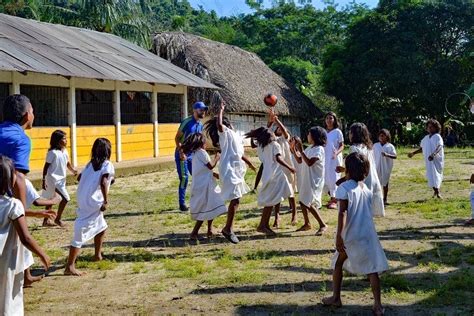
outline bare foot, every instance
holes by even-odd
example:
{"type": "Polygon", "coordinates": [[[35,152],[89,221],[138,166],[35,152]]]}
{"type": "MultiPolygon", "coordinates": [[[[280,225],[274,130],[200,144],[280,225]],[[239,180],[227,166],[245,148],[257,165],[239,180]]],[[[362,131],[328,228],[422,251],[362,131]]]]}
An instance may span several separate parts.
{"type": "Polygon", "coordinates": [[[68,225],[64,222],[60,220],[57,219],[54,221],[55,225],[56,225],[62,228],[68,227],[66,226],[68,225]]]}
{"type": "Polygon", "coordinates": [[[385,310],[381,305],[379,306],[374,306],[372,309],[373,316],[374,315],[379,316],[383,316],[385,311],[385,310]]]}
{"type": "Polygon", "coordinates": [[[323,226],[319,228],[315,235],[318,236],[320,236],[324,234],[324,233],[328,228],[327,224],[326,226],[323,226]]]}
{"type": "Polygon", "coordinates": [[[340,298],[337,298],[337,299],[332,296],[331,297],[327,297],[322,299],[322,304],[325,306],[329,306],[338,308],[342,306],[342,303],[340,298]]]}
{"type": "Polygon", "coordinates": [[[64,275],[75,276],[81,276],[86,273],[81,272],[74,267],[76,266],[67,266],[64,271],[64,275]]]}
{"type": "Polygon", "coordinates": [[[213,239],[216,235],[214,231],[208,231],[207,234],[207,238],[209,239],[213,239]]]}
{"type": "Polygon", "coordinates": [[[42,226],[45,227],[54,227],[57,225],[54,222],[49,219],[45,218],[43,221],[43,222],[42,226]]]}
{"type": "Polygon", "coordinates": [[[268,236],[276,236],[276,233],[274,231],[267,227],[258,227],[257,229],[257,233],[258,232],[262,233],[268,236]]]}
{"type": "Polygon", "coordinates": [[[309,224],[304,224],[304,225],[296,230],[297,232],[302,231],[307,231],[312,229],[312,226],[309,224]]]}
{"type": "Polygon", "coordinates": [[[27,278],[25,275],[24,280],[23,288],[31,288],[33,283],[41,281],[44,276],[43,275],[37,276],[33,276],[29,275],[27,278]]]}
{"type": "Polygon", "coordinates": [[[274,228],[279,228],[280,226],[280,218],[276,218],[273,225],[274,228]]]}
{"type": "Polygon", "coordinates": [[[474,225],[474,218],[472,218],[470,219],[465,221],[464,224],[465,226],[469,226],[474,225]]]}
{"type": "Polygon", "coordinates": [[[93,261],[99,261],[103,260],[103,258],[102,254],[100,254],[97,256],[95,255],[93,259],[93,261]]]}
{"type": "Polygon", "coordinates": [[[297,224],[297,220],[295,215],[294,217],[292,217],[291,221],[291,225],[294,226],[297,224]]]}
{"type": "Polygon", "coordinates": [[[190,236],[190,240],[193,241],[198,241],[199,239],[199,235],[197,234],[191,234],[190,236]]]}

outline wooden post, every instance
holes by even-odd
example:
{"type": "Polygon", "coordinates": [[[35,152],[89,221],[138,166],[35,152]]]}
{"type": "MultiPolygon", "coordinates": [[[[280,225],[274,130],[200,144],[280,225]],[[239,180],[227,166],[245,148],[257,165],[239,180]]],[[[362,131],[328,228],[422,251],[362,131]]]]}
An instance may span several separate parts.
{"type": "Polygon", "coordinates": [[[154,149],[154,155],[153,155],[155,158],[159,156],[159,143],[158,122],[158,94],[157,89],[154,85],[153,87],[152,96],[152,115],[153,129],[154,149]]]}
{"type": "Polygon", "coordinates": [[[121,104],[120,97],[120,89],[119,91],[117,80],[115,83],[114,100],[114,123],[115,127],[116,147],[116,161],[119,162],[122,160],[121,139],[121,117],[120,102],[121,104]]]}
{"type": "Polygon", "coordinates": [[[188,99],[187,86],[184,86],[182,98],[182,119],[186,118],[188,115],[188,99]]]}
{"type": "Polygon", "coordinates": [[[68,124],[70,128],[70,137],[71,159],[72,165],[76,168],[78,164],[77,157],[77,142],[76,119],[76,97],[75,78],[71,77],[69,81],[70,86],[68,92],[68,124]]]}
{"type": "Polygon", "coordinates": [[[18,79],[18,73],[14,71],[11,72],[12,78],[10,88],[10,95],[16,94],[20,94],[20,85],[18,79]]]}

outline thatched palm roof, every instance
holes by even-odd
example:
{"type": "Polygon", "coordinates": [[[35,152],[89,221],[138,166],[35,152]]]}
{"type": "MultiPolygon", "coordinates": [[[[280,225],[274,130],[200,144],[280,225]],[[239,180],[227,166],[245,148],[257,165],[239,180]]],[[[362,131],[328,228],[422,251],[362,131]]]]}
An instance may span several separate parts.
{"type": "Polygon", "coordinates": [[[221,98],[225,99],[227,111],[237,113],[267,113],[267,108],[263,102],[263,97],[268,93],[276,94],[279,99],[276,108],[276,112],[281,115],[287,115],[307,118],[321,115],[321,113],[311,101],[298,90],[269,68],[256,54],[248,52],[237,47],[213,41],[197,36],[181,32],[158,33],[153,40],[153,51],[161,57],[169,60],[174,64],[218,86],[220,90],[213,90],[194,88],[190,91],[193,100],[203,100],[215,110],[221,98]]]}

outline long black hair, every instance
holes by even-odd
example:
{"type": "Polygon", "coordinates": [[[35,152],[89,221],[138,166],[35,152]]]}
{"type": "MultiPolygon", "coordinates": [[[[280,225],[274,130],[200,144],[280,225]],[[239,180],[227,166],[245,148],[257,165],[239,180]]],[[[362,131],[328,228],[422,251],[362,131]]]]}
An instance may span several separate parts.
{"type": "Polygon", "coordinates": [[[0,155],[0,196],[3,196],[7,195],[11,197],[13,194],[14,180],[14,176],[15,170],[14,165],[11,159],[4,155],[0,155]]]}
{"type": "Polygon", "coordinates": [[[350,128],[350,140],[351,144],[364,144],[368,149],[372,149],[373,144],[372,143],[370,136],[370,132],[369,132],[367,127],[364,123],[360,123],[359,122],[352,124],[350,128]]]}
{"type": "Polygon", "coordinates": [[[184,141],[181,147],[184,153],[187,154],[191,152],[192,153],[199,149],[203,147],[206,142],[206,137],[201,133],[193,133],[195,134],[190,134],[184,141]]]}
{"type": "MultiPolygon", "coordinates": [[[[218,122],[218,117],[216,116],[207,121],[204,126],[204,129],[208,134],[211,140],[214,147],[218,148],[219,146],[218,122]]],[[[228,128],[232,129],[232,126],[229,119],[228,118],[224,116],[222,119],[222,124],[228,128]]]]}
{"type": "Polygon", "coordinates": [[[310,134],[315,146],[325,146],[327,141],[327,134],[325,130],[321,127],[317,126],[311,128],[309,131],[309,135],[310,134]]]}
{"type": "Polygon", "coordinates": [[[94,171],[99,171],[102,166],[102,165],[105,161],[110,159],[111,155],[111,147],[112,149],[111,142],[106,138],[97,138],[94,143],[92,147],[91,154],[91,161],[90,161],[93,167],[94,171]]]}
{"type": "Polygon", "coordinates": [[[248,138],[255,139],[259,146],[263,148],[272,142],[274,138],[274,135],[269,128],[265,127],[262,127],[255,129],[245,134],[245,137],[248,138]]]}
{"type": "Polygon", "coordinates": [[[323,125],[326,130],[328,128],[326,124],[326,119],[328,116],[332,116],[334,119],[333,129],[339,128],[340,124],[339,120],[337,116],[334,112],[330,111],[326,113],[323,120],[323,125]]]}
{"type": "Polygon", "coordinates": [[[366,156],[359,153],[355,152],[348,155],[345,160],[346,173],[349,173],[349,178],[353,180],[358,182],[364,180],[368,176],[370,168],[370,164],[366,156]]]}
{"type": "Polygon", "coordinates": [[[62,148],[61,144],[60,144],[63,138],[66,137],[66,133],[64,131],[60,130],[55,130],[51,135],[50,142],[50,146],[49,150],[61,150],[62,148]]]}

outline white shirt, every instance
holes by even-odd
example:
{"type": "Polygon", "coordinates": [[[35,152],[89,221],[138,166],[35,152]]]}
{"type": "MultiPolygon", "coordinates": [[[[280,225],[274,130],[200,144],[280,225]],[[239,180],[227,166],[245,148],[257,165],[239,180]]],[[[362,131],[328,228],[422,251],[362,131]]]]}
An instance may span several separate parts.
{"type": "Polygon", "coordinates": [[[109,186],[113,178],[115,173],[113,164],[107,160],[102,165],[98,171],[95,171],[91,163],[88,163],[84,170],[82,172],[77,191],[78,212],[78,217],[82,217],[81,215],[89,214],[90,212],[99,210],[103,204],[104,200],[104,197],[101,191],[100,182],[104,174],[109,174],[108,185],[109,186]]]}
{"type": "Polygon", "coordinates": [[[54,149],[48,151],[46,158],[46,162],[50,164],[50,165],[47,171],[47,177],[48,177],[55,182],[65,179],[67,175],[66,171],[69,158],[66,148],[62,150],[54,149]]]}
{"type": "Polygon", "coordinates": [[[384,153],[392,155],[396,155],[396,149],[391,143],[387,143],[383,145],[379,142],[374,144],[373,149],[374,158],[378,176],[380,182],[382,186],[388,185],[391,173],[393,168],[394,160],[393,158],[386,157],[382,154],[384,153]]]}
{"type": "Polygon", "coordinates": [[[29,208],[31,207],[36,200],[40,198],[40,196],[36,189],[34,187],[30,180],[26,179],[25,178],[26,188],[26,207],[29,208]]]}
{"type": "Polygon", "coordinates": [[[315,202],[318,208],[321,207],[321,197],[324,184],[324,179],[325,151],[323,146],[310,146],[303,151],[309,159],[314,158],[319,158],[312,166],[308,166],[304,160],[300,165],[301,178],[298,182],[299,199],[304,205],[309,206],[315,202]]]}

